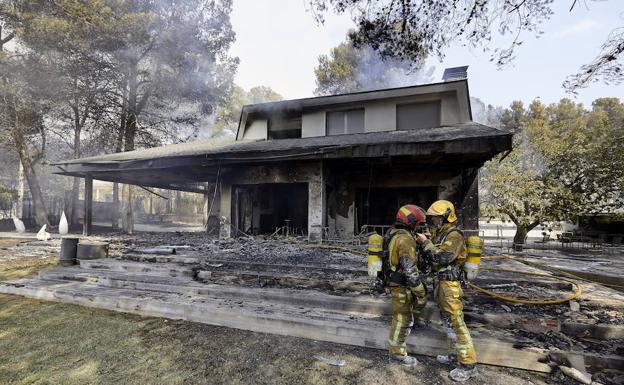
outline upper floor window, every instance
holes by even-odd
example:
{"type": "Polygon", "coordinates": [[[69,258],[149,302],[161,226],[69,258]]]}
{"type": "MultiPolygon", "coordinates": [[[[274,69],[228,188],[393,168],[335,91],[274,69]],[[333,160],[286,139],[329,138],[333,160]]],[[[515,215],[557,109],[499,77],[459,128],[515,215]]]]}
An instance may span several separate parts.
{"type": "Polygon", "coordinates": [[[345,134],[364,133],[364,108],[360,109],[356,109],[343,111],[335,111],[327,112],[326,121],[327,135],[336,135],[345,134]]]}
{"type": "Polygon", "coordinates": [[[301,115],[278,116],[280,115],[269,118],[268,124],[268,139],[278,139],[301,138],[302,134],[302,122],[301,115]]]}
{"type": "Polygon", "coordinates": [[[440,126],[441,120],[441,110],[440,101],[435,101],[433,102],[402,104],[396,105],[396,113],[397,117],[396,124],[397,130],[402,130],[437,127],[440,126]]]}

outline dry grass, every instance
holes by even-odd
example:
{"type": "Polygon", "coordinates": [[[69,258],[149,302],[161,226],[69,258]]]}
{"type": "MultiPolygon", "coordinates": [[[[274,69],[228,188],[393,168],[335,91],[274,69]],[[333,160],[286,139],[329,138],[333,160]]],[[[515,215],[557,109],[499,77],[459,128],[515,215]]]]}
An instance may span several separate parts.
{"type": "Polygon", "coordinates": [[[41,258],[35,257],[31,258],[27,257],[25,258],[21,258],[17,260],[0,260],[0,281],[10,280],[24,278],[36,275],[41,270],[57,267],[57,260],[48,260],[50,259],[42,260],[41,258]]]}
{"type": "Polygon", "coordinates": [[[0,281],[10,280],[24,278],[36,275],[41,270],[52,268],[57,266],[58,261],[58,257],[50,258],[44,258],[37,256],[19,256],[19,258],[14,258],[14,247],[27,241],[21,239],[0,239],[0,281]]]}
{"type": "Polygon", "coordinates": [[[173,369],[174,362],[153,345],[143,343],[140,331],[151,321],[114,313],[68,305],[30,300],[12,296],[0,296],[0,384],[68,384],[179,384],[183,374],[173,369]]]}

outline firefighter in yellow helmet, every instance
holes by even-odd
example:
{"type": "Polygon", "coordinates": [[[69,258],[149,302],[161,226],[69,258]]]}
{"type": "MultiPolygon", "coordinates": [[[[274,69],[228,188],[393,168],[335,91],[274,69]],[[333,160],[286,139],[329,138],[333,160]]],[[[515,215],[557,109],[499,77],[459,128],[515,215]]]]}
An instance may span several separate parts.
{"type": "Polygon", "coordinates": [[[410,332],[415,320],[419,318],[421,310],[426,306],[426,292],[423,282],[426,276],[420,274],[418,268],[418,257],[417,246],[414,236],[416,229],[425,223],[426,217],[423,209],[414,205],[404,205],[397,213],[395,222],[385,237],[388,253],[388,268],[387,277],[392,299],[392,320],[388,342],[389,346],[389,352],[391,360],[407,367],[414,367],[419,363],[415,357],[408,356],[405,341],[410,332]]]}
{"type": "Polygon", "coordinates": [[[469,331],[464,321],[461,281],[463,272],[461,266],[466,260],[467,252],[463,233],[456,226],[457,219],[454,206],[451,202],[444,200],[438,200],[431,205],[426,212],[432,239],[427,239],[423,234],[417,234],[416,241],[421,245],[423,257],[430,263],[435,274],[434,287],[434,297],[439,307],[441,315],[447,329],[447,339],[449,347],[449,354],[437,356],[438,362],[457,366],[448,374],[451,379],[462,382],[477,375],[476,362],[476,354],[469,331]]]}

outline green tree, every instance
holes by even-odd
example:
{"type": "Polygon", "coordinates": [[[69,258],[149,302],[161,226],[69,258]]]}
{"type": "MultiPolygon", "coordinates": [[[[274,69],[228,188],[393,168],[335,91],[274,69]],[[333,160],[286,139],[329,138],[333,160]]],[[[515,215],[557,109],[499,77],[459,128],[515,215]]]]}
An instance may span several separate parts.
{"type": "Polygon", "coordinates": [[[546,106],[535,99],[527,110],[517,101],[501,117],[501,125],[515,132],[512,152],[501,155],[484,166],[482,174],[482,196],[485,204],[508,216],[517,226],[514,243],[523,243],[528,232],[544,220],[574,220],[579,214],[612,213],[624,204],[621,181],[624,171],[619,165],[624,159],[617,139],[622,137],[621,114],[622,104],[616,99],[599,99],[594,102],[594,108],[589,112],[581,105],[564,98],[558,103],[546,106]]]}
{"type": "Polygon", "coordinates": [[[23,167],[24,176],[27,181],[35,210],[35,220],[38,226],[49,225],[48,215],[36,171],[34,166],[44,157],[46,138],[43,117],[47,108],[46,92],[50,89],[41,81],[37,77],[41,70],[39,57],[31,53],[10,54],[6,52],[0,52],[0,131],[5,139],[9,141],[23,167]]]}
{"type": "MultiPolygon", "coordinates": [[[[85,130],[99,125],[116,126],[116,130],[105,130],[94,136],[111,151],[127,151],[191,138],[213,113],[215,107],[222,104],[232,85],[238,59],[229,57],[227,52],[235,36],[229,20],[232,4],[232,0],[191,0],[183,2],[170,2],[145,0],[123,1],[76,0],[12,2],[5,0],[0,2],[0,18],[5,36],[0,35],[1,42],[15,35],[21,46],[46,57],[48,66],[44,74],[52,74],[58,91],[53,100],[59,104],[52,112],[56,121],[64,121],[73,134],[72,148],[74,157],[82,156],[81,137],[85,130]]],[[[126,217],[131,218],[131,211],[126,217]]]]}
{"type": "Polygon", "coordinates": [[[18,29],[20,25],[19,21],[26,14],[20,1],[0,0],[0,139],[9,143],[10,148],[14,149],[22,166],[35,209],[35,221],[40,226],[48,224],[48,215],[36,172],[34,167],[43,157],[45,150],[46,137],[43,125],[43,115],[46,108],[45,98],[49,90],[45,81],[38,81],[38,77],[42,72],[42,58],[29,50],[17,50],[15,42],[18,29]],[[8,49],[11,44],[13,49],[8,49]]]}
{"type": "MultiPolygon", "coordinates": [[[[99,2],[82,2],[66,1],[55,3],[51,2],[23,1],[23,9],[29,16],[18,18],[21,43],[29,48],[46,56],[47,60],[47,76],[53,79],[55,94],[54,108],[50,109],[47,129],[54,134],[70,148],[74,159],[80,158],[83,154],[83,142],[86,131],[94,132],[109,127],[100,124],[106,122],[104,116],[110,108],[108,95],[116,79],[117,75],[102,48],[100,34],[105,32],[110,19],[103,4],[99,2]]],[[[80,178],[73,178],[71,198],[65,209],[69,221],[75,225],[78,220],[78,199],[80,178]]]]}
{"type": "MultiPolygon", "coordinates": [[[[111,60],[121,77],[117,90],[120,115],[115,151],[132,151],[138,145],[145,147],[157,145],[180,134],[183,125],[195,131],[205,115],[211,115],[215,107],[223,102],[231,87],[238,60],[229,57],[226,53],[235,37],[229,20],[232,4],[232,0],[195,0],[183,2],[156,2],[146,0],[130,2],[117,2],[111,9],[116,23],[111,27],[111,60]]],[[[122,218],[125,231],[132,232],[132,188],[127,185],[124,197],[124,214],[122,218]]],[[[114,201],[118,195],[115,187],[114,201]]]]}

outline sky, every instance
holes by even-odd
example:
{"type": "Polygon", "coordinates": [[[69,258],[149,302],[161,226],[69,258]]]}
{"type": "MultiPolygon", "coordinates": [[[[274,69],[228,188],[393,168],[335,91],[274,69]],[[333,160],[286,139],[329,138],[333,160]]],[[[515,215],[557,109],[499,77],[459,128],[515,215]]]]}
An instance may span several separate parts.
{"type": "MultiPolygon", "coordinates": [[[[614,28],[624,26],[624,1],[620,0],[579,2],[572,12],[568,12],[573,0],[555,0],[554,15],[543,26],[544,35],[537,40],[530,32],[523,35],[523,45],[516,51],[516,60],[500,71],[489,61],[490,53],[484,53],[482,48],[468,48],[456,45],[447,48],[445,59],[430,58],[426,66],[435,66],[434,81],[440,81],[444,68],[465,65],[469,65],[468,76],[471,95],[479,98],[487,104],[507,106],[515,99],[528,103],[537,97],[546,103],[556,102],[565,96],[587,105],[597,97],[614,96],[624,100],[624,85],[619,86],[596,83],[585,89],[580,90],[577,96],[566,94],[561,85],[567,75],[576,73],[582,65],[592,60],[599,53],[601,45],[614,28]]],[[[236,83],[246,89],[259,85],[269,86],[288,99],[313,96],[315,85],[314,68],[317,64],[319,55],[328,54],[331,48],[345,40],[347,30],[355,25],[349,15],[339,15],[327,14],[324,25],[317,25],[304,0],[235,0],[231,20],[237,38],[231,49],[231,54],[240,58],[240,65],[235,79],[236,83]]],[[[491,47],[507,47],[508,38],[494,36],[491,47]]]]}

